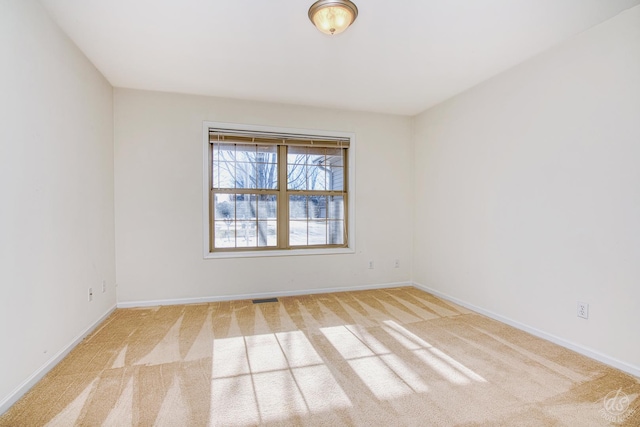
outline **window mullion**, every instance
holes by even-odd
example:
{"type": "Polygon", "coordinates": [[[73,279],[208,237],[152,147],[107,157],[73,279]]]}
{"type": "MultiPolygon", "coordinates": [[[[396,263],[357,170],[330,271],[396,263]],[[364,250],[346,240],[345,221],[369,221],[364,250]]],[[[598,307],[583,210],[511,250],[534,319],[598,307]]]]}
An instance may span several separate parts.
{"type": "Polygon", "coordinates": [[[278,200],[278,216],[277,220],[278,240],[278,248],[289,248],[289,219],[287,179],[287,147],[281,144],[278,148],[278,155],[277,159],[278,165],[278,185],[279,193],[278,200]]]}

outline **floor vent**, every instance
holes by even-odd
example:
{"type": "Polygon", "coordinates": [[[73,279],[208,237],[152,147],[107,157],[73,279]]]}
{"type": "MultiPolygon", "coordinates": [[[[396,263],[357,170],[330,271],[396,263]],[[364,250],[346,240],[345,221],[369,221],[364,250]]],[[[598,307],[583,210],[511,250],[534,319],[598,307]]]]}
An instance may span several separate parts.
{"type": "Polygon", "coordinates": [[[276,298],[265,298],[263,299],[256,299],[252,300],[253,304],[268,303],[274,302],[278,302],[278,299],[276,298]]]}

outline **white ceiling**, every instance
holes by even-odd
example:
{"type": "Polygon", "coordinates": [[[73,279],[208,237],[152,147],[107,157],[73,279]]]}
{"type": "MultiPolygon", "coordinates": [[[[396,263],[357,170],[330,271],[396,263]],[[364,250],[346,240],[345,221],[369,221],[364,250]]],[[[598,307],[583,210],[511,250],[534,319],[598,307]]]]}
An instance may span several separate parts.
{"type": "Polygon", "coordinates": [[[553,46],[638,4],[639,0],[355,0],[359,10],[358,19],[346,32],[336,36],[326,36],[313,27],[307,16],[308,9],[314,0],[40,0],[60,26],[104,75],[113,86],[388,113],[414,115],[553,46]]]}

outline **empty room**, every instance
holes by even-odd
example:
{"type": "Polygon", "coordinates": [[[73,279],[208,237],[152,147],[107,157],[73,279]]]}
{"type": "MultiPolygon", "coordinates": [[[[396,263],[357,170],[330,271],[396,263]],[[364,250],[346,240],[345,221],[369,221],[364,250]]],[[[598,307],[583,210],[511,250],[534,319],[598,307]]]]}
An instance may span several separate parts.
{"type": "Polygon", "coordinates": [[[235,0],[0,0],[0,426],[372,426],[640,426],[640,0],[235,0]]]}

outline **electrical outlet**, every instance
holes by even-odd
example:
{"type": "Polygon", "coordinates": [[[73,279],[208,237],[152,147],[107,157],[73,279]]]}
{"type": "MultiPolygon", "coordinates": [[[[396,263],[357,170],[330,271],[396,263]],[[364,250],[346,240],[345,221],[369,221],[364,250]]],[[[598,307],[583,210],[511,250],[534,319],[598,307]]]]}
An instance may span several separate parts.
{"type": "Polygon", "coordinates": [[[394,268],[398,268],[400,267],[400,263],[399,259],[396,259],[394,263],[394,268]]]}
{"type": "Polygon", "coordinates": [[[368,269],[374,269],[374,263],[371,259],[368,263],[368,269]]]}
{"type": "Polygon", "coordinates": [[[577,302],[577,316],[586,319],[588,319],[588,311],[589,307],[588,303],[581,302],[577,302]]]}
{"type": "Polygon", "coordinates": [[[105,293],[107,288],[107,285],[106,280],[102,280],[102,293],[105,293]]]}
{"type": "Polygon", "coordinates": [[[90,303],[93,299],[93,290],[94,289],[90,288],[88,290],[88,300],[90,303]]]}

